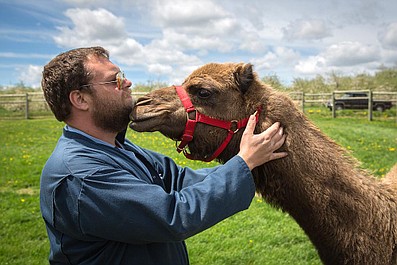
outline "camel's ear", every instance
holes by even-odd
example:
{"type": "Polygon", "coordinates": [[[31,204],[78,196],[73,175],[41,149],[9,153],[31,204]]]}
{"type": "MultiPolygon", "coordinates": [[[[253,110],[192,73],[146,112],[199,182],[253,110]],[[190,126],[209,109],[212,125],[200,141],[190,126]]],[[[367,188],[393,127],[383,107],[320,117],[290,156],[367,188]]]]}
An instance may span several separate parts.
{"type": "Polygon", "coordinates": [[[252,83],[254,79],[252,64],[247,64],[241,65],[237,67],[235,72],[234,73],[235,80],[241,92],[244,93],[246,92],[252,83]]]}

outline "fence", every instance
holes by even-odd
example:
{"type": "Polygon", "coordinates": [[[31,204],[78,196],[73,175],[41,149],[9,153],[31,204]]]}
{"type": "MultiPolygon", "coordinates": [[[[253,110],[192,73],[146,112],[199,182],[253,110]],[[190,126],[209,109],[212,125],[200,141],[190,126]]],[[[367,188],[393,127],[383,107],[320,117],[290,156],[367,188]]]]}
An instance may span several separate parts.
{"type": "Polygon", "coordinates": [[[314,94],[299,92],[293,92],[289,93],[290,96],[303,112],[305,112],[305,107],[312,106],[324,106],[330,109],[332,117],[337,118],[336,111],[342,109],[335,106],[335,100],[341,99],[347,93],[360,93],[366,96],[360,97],[356,97],[348,99],[356,103],[361,102],[361,107],[356,109],[363,109],[367,111],[368,118],[369,122],[373,120],[374,106],[374,102],[381,101],[388,101],[392,103],[392,108],[396,108],[396,123],[397,121],[397,92],[387,92],[364,90],[360,90],[358,91],[335,91],[331,93],[322,93],[314,94]]]}
{"type": "MultiPolygon", "coordinates": [[[[16,119],[21,118],[28,119],[33,118],[52,117],[53,115],[48,105],[45,100],[43,92],[30,92],[23,94],[0,94],[0,119],[16,119]]],[[[132,95],[136,97],[146,94],[145,92],[133,92],[132,95]]]]}
{"type": "MultiPolygon", "coordinates": [[[[23,94],[0,94],[0,119],[25,119],[47,117],[53,117],[50,109],[45,100],[42,92],[30,92],[23,94]]],[[[315,94],[299,92],[291,92],[289,94],[293,101],[300,107],[303,112],[305,112],[305,108],[315,106],[327,106],[327,102],[333,102],[341,97],[341,95],[347,92],[362,92],[367,93],[368,97],[355,98],[358,99],[364,99],[369,100],[368,109],[368,119],[372,121],[373,117],[372,101],[377,100],[391,101],[394,105],[393,108],[397,108],[397,92],[382,92],[360,91],[335,91],[331,93],[323,93],[315,94]]],[[[133,97],[138,97],[147,93],[145,92],[132,92],[133,97]]],[[[336,118],[336,109],[332,107],[331,112],[332,117],[336,118]]],[[[397,117],[397,110],[396,112],[396,119],[397,117]]]]}

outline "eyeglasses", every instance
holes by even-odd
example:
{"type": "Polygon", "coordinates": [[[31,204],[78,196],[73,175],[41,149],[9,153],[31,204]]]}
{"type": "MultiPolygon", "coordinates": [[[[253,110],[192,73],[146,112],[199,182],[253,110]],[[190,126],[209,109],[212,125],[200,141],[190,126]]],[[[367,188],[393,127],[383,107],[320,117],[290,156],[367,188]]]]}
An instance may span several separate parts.
{"type": "Polygon", "coordinates": [[[95,83],[91,83],[80,86],[80,88],[85,87],[87,87],[93,85],[103,85],[112,83],[116,83],[117,85],[117,87],[120,91],[122,88],[122,86],[126,78],[124,72],[120,71],[116,74],[116,79],[112,81],[101,82],[95,83]]]}

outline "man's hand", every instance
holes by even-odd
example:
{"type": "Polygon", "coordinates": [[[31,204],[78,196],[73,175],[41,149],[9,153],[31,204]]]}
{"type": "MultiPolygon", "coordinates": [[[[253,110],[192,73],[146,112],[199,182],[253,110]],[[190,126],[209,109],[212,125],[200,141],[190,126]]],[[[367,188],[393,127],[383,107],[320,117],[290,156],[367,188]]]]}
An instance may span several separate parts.
{"type": "Polygon", "coordinates": [[[272,160],[280,158],[287,156],[287,152],[274,152],[280,148],[285,141],[286,137],[283,133],[283,128],[281,127],[279,122],[274,123],[273,125],[263,132],[259,134],[254,134],[254,130],[256,125],[255,120],[256,119],[255,114],[251,115],[247,125],[243,133],[240,145],[240,151],[237,155],[241,156],[251,170],[256,167],[272,160]]]}

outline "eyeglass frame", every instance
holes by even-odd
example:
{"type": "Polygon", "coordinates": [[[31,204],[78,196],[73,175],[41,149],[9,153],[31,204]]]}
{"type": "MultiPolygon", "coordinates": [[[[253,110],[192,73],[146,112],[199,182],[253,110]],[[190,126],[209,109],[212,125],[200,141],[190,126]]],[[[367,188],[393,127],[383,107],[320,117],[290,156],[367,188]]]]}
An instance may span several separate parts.
{"type": "Polygon", "coordinates": [[[90,87],[88,86],[95,85],[104,85],[108,84],[115,83],[117,84],[117,88],[120,90],[122,89],[122,85],[123,85],[126,79],[125,75],[123,71],[119,71],[116,75],[116,80],[111,81],[107,81],[95,83],[90,83],[83,85],[82,85],[78,88],[90,87]]]}

